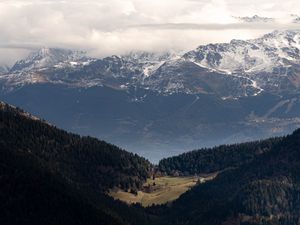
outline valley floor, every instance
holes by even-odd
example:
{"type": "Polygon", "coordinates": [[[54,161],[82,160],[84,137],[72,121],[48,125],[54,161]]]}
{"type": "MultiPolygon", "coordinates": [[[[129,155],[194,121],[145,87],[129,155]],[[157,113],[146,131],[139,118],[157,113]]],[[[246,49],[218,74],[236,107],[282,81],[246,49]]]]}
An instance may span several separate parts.
{"type": "Polygon", "coordinates": [[[194,176],[178,177],[174,177],[168,176],[158,177],[154,179],[148,179],[143,186],[142,190],[136,193],[126,192],[119,189],[110,191],[109,195],[115,199],[118,199],[125,202],[129,204],[138,203],[145,207],[153,205],[158,205],[167,203],[175,200],[184,193],[190,189],[198,183],[202,183],[215,177],[215,175],[212,175],[205,178],[201,177],[194,176]]]}

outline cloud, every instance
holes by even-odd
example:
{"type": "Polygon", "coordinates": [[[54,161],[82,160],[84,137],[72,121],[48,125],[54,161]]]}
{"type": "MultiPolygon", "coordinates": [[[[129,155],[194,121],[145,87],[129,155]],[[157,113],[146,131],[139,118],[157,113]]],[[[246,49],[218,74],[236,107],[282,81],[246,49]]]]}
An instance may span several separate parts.
{"type": "Polygon", "coordinates": [[[283,24],[274,22],[273,24],[272,22],[266,23],[258,23],[252,22],[254,23],[241,23],[219,24],[212,24],[214,23],[206,24],[182,23],[178,23],[156,24],[144,24],[133,26],[131,27],[150,29],[156,29],[169,30],[167,29],[176,30],[227,30],[238,29],[259,30],[264,30],[269,29],[274,30],[291,29],[299,29],[300,25],[298,24],[293,23],[283,24]]]}
{"type": "Polygon", "coordinates": [[[257,37],[262,34],[275,29],[297,29],[296,25],[291,25],[287,19],[290,13],[295,13],[300,6],[300,2],[292,0],[286,0],[284,4],[278,0],[256,0],[246,3],[239,0],[126,0],[0,0],[0,64],[11,64],[30,50],[43,46],[69,48],[87,50],[91,55],[100,57],[113,54],[121,54],[133,50],[163,51],[168,49],[183,50],[191,49],[201,44],[213,42],[224,42],[239,38],[244,39],[257,37]],[[233,16],[251,16],[255,14],[270,17],[277,18],[276,23],[266,24],[244,24],[237,21],[233,16]]]}

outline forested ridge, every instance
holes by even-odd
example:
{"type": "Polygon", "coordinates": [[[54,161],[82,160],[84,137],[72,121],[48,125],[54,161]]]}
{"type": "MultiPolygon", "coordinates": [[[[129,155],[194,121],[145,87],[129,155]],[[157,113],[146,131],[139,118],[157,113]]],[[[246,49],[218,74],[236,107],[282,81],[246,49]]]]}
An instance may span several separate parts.
{"type": "Polygon", "coordinates": [[[171,175],[177,174],[180,175],[191,175],[216,172],[221,171],[228,168],[237,167],[250,162],[260,155],[271,150],[273,146],[274,146],[282,140],[282,138],[272,138],[265,140],[239,144],[225,145],[220,146],[212,148],[206,148],[189,152],[176,156],[164,159],[159,162],[158,169],[162,172],[171,175]]]}
{"type": "Polygon", "coordinates": [[[273,138],[267,140],[212,148],[189,152],[181,155],[162,160],[156,168],[160,174],[175,175],[198,175],[220,171],[216,178],[203,184],[198,184],[175,201],[165,205],[144,208],[138,205],[129,206],[119,201],[115,201],[106,195],[107,190],[111,188],[121,188],[127,191],[139,189],[143,183],[152,173],[154,167],[145,159],[102,141],[89,137],[83,137],[63,131],[19,109],[0,102],[0,224],[27,224],[64,225],[68,224],[139,225],[272,225],[298,225],[300,221],[300,129],[287,137],[273,138]]]}
{"type": "Polygon", "coordinates": [[[5,225],[21,225],[28,224],[32,225],[49,224],[55,224],[59,225],[70,224],[94,224],[121,225],[125,224],[118,217],[111,215],[107,208],[102,206],[96,207],[89,201],[80,192],[70,185],[69,185],[59,176],[52,174],[45,165],[42,164],[33,156],[23,152],[13,152],[5,148],[0,147],[0,152],[0,205],[0,224],[5,225]]]}
{"type": "Polygon", "coordinates": [[[16,108],[4,103],[0,103],[0,197],[1,203],[0,224],[103,224],[107,225],[114,224],[146,224],[144,212],[137,208],[130,208],[126,204],[114,201],[105,195],[109,188],[117,187],[126,190],[136,190],[141,186],[149,175],[152,165],[145,159],[115,146],[91,137],[83,137],[61,130],[34,117],[20,109],[16,108]]]}
{"type": "Polygon", "coordinates": [[[178,200],[174,202],[170,208],[164,207],[156,208],[163,216],[162,224],[209,225],[229,224],[250,225],[297,225],[300,221],[300,177],[299,173],[300,169],[300,130],[296,130],[293,134],[281,139],[271,139],[266,142],[274,141],[271,148],[252,160],[219,174],[214,180],[195,187],[190,191],[182,195],[178,200]]]}
{"type": "Polygon", "coordinates": [[[112,187],[117,186],[126,190],[131,188],[135,189],[139,188],[149,175],[151,165],[149,161],[135,154],[127,152],[115,146],[91,137],[81,137],[56,128],[37,119],[28,119],[30,116],[19,109],[14,108],[2,103],[1,106],[0,122],[1,126],[0,133],[0,142],[1,148],[8,148],[12,151],[25,152],[32,154],[42,162],[47,164],[51,170],[58,172],[64,177],[77,185],[90,185],[92,188],[105,190],[112,187]]]}

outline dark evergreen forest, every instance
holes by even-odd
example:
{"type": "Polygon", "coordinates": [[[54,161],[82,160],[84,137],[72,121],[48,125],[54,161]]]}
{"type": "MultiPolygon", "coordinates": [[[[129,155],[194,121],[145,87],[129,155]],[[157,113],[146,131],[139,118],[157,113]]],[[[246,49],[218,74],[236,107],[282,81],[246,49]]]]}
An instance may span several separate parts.
{"type": "Polygon", "coordinates": [[[89,137],[84,137],[66,132],[32,116],[20,109],[1,103],[0,112],[0,224],[101,224],[164,225],[171,224],[194,225],[198,224],[205,225],[237,224],[250,225],[296,225],[300,222],[300,129],[286,137],[268,139],[268,140],[197,150],[163,160],[156,166],[140,156],[128,152],[108,143],[89,137]],[[126,191],[135,191],[140,189],[147,178],[151,176],[153,171],[172,176],[198,175],[219,172],[216,178],[203,184],[199,184],[184,194],[177,200],[169,204],[144,208],[137,204],[129,206],[124,203],[112,199],[105,194],[111,188],[120,188],[126,191]]]}

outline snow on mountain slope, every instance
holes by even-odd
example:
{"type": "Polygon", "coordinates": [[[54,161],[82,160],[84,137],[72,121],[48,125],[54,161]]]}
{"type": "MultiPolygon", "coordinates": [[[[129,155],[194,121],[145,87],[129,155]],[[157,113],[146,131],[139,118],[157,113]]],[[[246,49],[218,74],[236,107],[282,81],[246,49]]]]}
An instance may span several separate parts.
{"type": "Polygon", "coordinates": [[[260,38],[246,41],[237,40],[233,40],[229,43],[219,44],[212,44],[203,46],[199,46],[196,50],[187,53],[183,56],[186,60],[190,60],[206,67],[223,72],[229,71],[230,73],[239,72],[272,72],[273,68],[282,65],[289,65],[289,62],[300,64],[300,57],[299,53],[300,47],[300,31],[276,31],[272,33],[267,34],[260,38]]]}
{"type": "Polygon", "coordinates": [[[233,40],[229,43],[217,44],[212,44],[203,46],[199,46],[196,50],[186,53],[183,57],[187,60],[194,62],[201,66],[223,73],[227,73],[229,75],[237,75],[250,78],[257,86],[263,89],[267,88],[278,91],[282,89],[294,88],[298,88],[300,79],[299,74],[300,54],[300,30],[289,31],[275,31],[257,39],[243,41],[239,40],[233,40]]]}
{"type": "Polygon", "coordinates": [[[12,90],[16,87],[23,86],[27,84],[38,83],[43,83],[50,82],[59,83],[63,82],[64,78],[64,73],[60,72],[63,70],[71,70],[78,69],[93,62],[95,59],[86,56],[85,52],[79,51],[75,51],[66,49],[52,48],[43,48],[33,51],[27,58],[17,61],[10,69],[3,72],[1,78],[0,76],[0,81],[3,85],[2,89],[6,90],[4,91],[12,90]],[[59,78],[60,79],[56,79],[58,74],[59,78]]]}
{"type": "Polygon", "coordinates": [[[172,51],[168,52],[157,53],[141,52],[133,52],[129,54],[124,56],[125,61],[129,61],[137,66],[142,69],[143,73],[144,76],[147,77],[151,75],[154,72],[162,65],[167,61],[180,58],[180,55],[175,52],[172,51]]]}
{"type": "Polygon", "coordinates": [[[46,49],[44,48],[32,53],[29,57],[16,63],[9,72],[0,77],[0,81],[6,85],[10,89],[16,86],[21,86],[32,83],[41,83],[45,82],[56,83],[62,83],[74,86],[83,86],[87,87],[107,85],[115,88],[119,88],[123,89],[141,82],[145,77],[149,76],[166,61],[180,57],[173,52],[154,53],[144,52],[134,52],[121,56],[114,55],[100,59],[95,59],[87,57],[81,52],[61,49],[46,49]]]}
{"type": "Polygon", "coordinates": [[[127,89],[131,87],[149,89],[160,93],[171,94],[180,92],[192,94],[203,93],[219,95],[223,98],[236,98],[257,95],[264,91],[275,93],[290,91],[297,91],[300,86],[300,30],[288,30],[286,31],[275,31],[260,38],[249,40],[233,40],[229,43],[202,45],[192,51],[183,54],[171,52],[156,53],[142,52],[133,52],[120,56],[112,56],[100,59],[89,58],[82,52],[60,49],[43,48],[31,54],[28,58],[19,61],[5,74],[0,76],[0,82],[6,87],[12,88],[32,83],[61,83],[77,87],[106,86],[119,89],[127,89]]]}
{"type": "Polygon", "coordinates": [[[9,67],[5,66],[0,66],[0,75],[3,74],[7,73],[9,71],[9,67]]]}
{"type": "Polygon", "coordinates": [[[211,94],[219,96],[223,98],[236,98],[244,96],[248,96],[257,95],[261,90],[257,87],[254,86],[252,81],[245,77],[235,76],[229,76],[226,74],[215,72],[202,67],[190,61],[182,59],[171,60],[166,62],[149,77],[145,79],[143,84],[149,89],[166,94],[182,93],[193,94],[211,94]]]}
{"type": "Polygon", "coordinates": [[[19,61],[11,68],[10,72],[22,72],[34,70],[40,70],[45,68],[54,67],[59,67],[72,66],[83,65],[89,63],[92,59],[87,57],[84,52],[68,50],[67,49],[47,48],[43,48],[31,53],[27,58],[19,61]]]}

